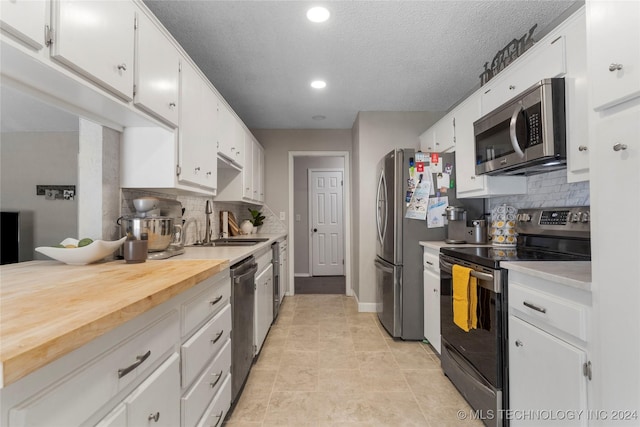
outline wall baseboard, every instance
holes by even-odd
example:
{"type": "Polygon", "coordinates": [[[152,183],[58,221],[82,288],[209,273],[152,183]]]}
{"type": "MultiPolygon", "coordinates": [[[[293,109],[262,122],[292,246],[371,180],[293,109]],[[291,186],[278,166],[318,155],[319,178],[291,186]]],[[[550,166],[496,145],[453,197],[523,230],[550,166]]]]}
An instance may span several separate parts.
{"type": "Polygon", "coordinates": [[[355,297],[359,312],[377,312],[376,307],[376,303],[367,303],[359,302],[358,297],[354,292],[354,297],[355,297]]]}
{"type": "Polygon", "coordinates": [[[312,277],[311,274],[307,273],[294,273],[294,277],[312,277]]]}

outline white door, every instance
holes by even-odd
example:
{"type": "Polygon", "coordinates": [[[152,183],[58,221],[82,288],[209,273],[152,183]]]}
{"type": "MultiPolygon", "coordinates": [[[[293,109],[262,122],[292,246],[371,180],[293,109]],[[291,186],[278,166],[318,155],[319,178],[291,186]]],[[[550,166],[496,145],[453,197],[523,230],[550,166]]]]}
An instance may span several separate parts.
{"type": "Polygon", "coordinates": [[[310,223],[311,233],[311,276],[339,276],[344,275],[343,196],[343,170],[309,170],[310,223]]]}

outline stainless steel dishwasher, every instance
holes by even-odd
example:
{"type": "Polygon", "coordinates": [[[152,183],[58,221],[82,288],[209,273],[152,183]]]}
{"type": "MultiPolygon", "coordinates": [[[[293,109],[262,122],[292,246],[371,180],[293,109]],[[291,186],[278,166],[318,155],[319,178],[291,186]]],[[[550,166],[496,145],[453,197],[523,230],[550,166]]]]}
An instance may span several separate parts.
{"type": "Polygon", "coordinates": [[[251,256],[234,265],[230,269],[232,288],[231,304],[233,321],[231,334],[232,342],[232,401],[236,400],[250,370],[254,355],[254,306],[255,274],[258,268],[254,257],[251,256]]]}

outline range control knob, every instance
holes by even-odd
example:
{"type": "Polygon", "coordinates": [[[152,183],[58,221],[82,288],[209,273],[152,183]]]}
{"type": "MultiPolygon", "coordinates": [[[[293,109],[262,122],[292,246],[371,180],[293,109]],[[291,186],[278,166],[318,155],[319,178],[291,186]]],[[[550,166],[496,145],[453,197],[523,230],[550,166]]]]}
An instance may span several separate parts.
{"type": "Polygon", "coordinates": [[[571,216],[571,222],[576,223],[576,222],[580,222],[582,215],[582,213],[580,212],[573,212],[571,216]]]}
{"type": "Polygon", "coordinates": [[[589,222],[590,218],[589,217],[589,212],[583,212],[582,215],[582,222],[585,223],[589,222]]]}

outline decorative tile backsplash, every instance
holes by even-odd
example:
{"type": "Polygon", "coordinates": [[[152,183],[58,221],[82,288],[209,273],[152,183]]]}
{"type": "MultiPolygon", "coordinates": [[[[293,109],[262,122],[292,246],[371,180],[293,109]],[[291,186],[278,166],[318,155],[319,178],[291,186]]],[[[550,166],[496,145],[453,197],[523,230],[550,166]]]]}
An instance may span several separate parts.
{"type": "Polygon", "coordinates": [[[505,204],[519,209],[524,208],[556,207],[573,206],[590,206],[590,201],[589,182],[567,183],[566,174],[566,170],[559,170],[557,171],[535,175],[527,177],[527,194],[521,195],[498,197],[488,199],[488,209],[489,213],[495,206],[505,204]]]}
{"type": "Polygon", "coordinates": [[[267,206],[260,206],[239,202],[217,202],[205,196],[177,195],[131,189],[122,189],[122,195],[121,216],[129,216],[135,214],[135,209],[133,205],[133,199],[146,196],[177,200],[185,210],[183,220],[186,227],[184,231],[186,238],[186,244],[192,244],[197,240],[203,240],[205,236],[206,224],[206,218],[205,209],[207,200],[211,200],[213,212],[210,216],[211,220],[212,239],[220,236],[220,211],[228,211],[233,213],[239,225],[243,220],[250,219],[251,215],[248,209],[259,209],[266,218],[258,232],[263,233],[273,233],[286,232],[286,227],[267,206]]]}

